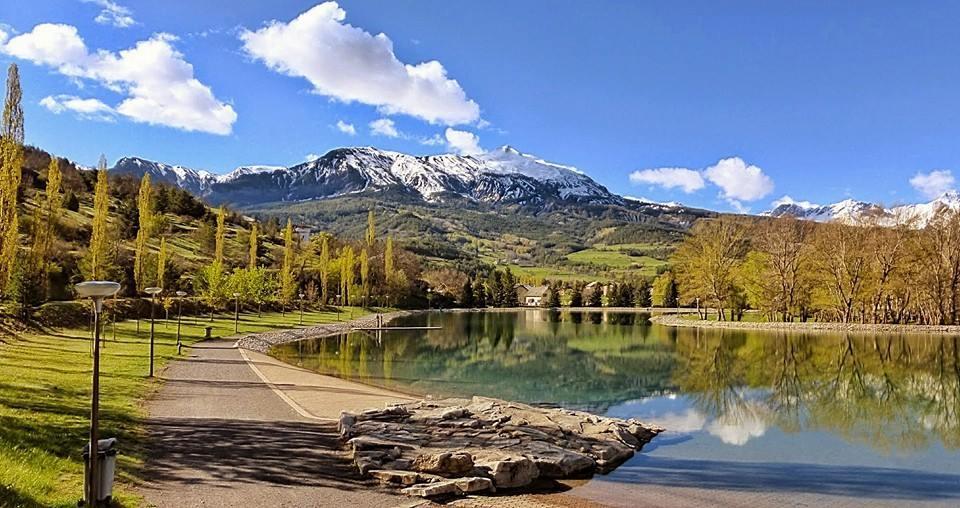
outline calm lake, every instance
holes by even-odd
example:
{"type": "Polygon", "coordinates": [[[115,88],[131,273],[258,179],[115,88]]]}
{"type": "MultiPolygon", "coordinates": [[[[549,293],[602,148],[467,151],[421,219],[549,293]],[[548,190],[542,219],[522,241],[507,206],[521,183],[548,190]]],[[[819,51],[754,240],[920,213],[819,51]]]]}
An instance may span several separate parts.
{"type": "Polygon", "coordinates": [[[929,502],[960,506],[960,338],[918,335],[886,336],[679,329],[649,324],[647,313],[563,312],[531,310],[515,312],[432,313],[404,318],[393,325],[440,326],[442,330],[352,334],[283,345],[272,352],[283,361],[326,374],[433,397],[482,395],[531,403],[556,405],[624,418],[632,417],[668,428],[629,463],[597,481],[743,491],[769,490],[807,495],[844,496],[906,504],[929,502]]]}

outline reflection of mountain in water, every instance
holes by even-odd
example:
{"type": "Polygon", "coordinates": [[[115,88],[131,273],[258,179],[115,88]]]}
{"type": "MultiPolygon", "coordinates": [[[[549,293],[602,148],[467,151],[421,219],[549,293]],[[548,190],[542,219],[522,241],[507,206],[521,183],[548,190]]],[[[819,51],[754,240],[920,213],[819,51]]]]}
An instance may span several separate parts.
{"type": "Polygon", "coordinates": [[[380,340],[362,333],[285,345],[274,352],[280,359],[322,372],[380,385],[435,395],[484,395],[527,402],[553,404],[605,413],[612,404],[673,392],[691,400],[703,428],[728,444],[743,444],[775,426],[786,431],[825,430],[882,450],[922,448],[936,441],[951,449],[960,448],[960,365],[957,338],[812,335],[668,328],[650,325],[645,314],[604,312],[577,313],[535,310],[520,312],[454,313],[410,317],[403,323],[441,325],[442,331],[385,333],[380,340]]]}

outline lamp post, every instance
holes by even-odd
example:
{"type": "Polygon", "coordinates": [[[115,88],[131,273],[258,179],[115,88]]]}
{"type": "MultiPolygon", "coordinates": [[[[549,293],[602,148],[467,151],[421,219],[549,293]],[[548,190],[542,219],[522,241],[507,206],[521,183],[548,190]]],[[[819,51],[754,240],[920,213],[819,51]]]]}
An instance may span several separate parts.
{"type": "Polygon", "coordinates": [[[338,304],[337,306],[336,304],[337,319],[338,323],[340,320],[340,305],[342,305],[341,296],[341,294],[337,294],[336,297],[338,304]]]}
{"type": "Polygon", "coordinates": [[[178,298],[178,311],[177,334],[177,352],[179,356],[182,351],[181,333],[182,313],[182,307],[183,299],[187,293],[183,290],[175,292],[178,298]]]}
{"type": "Polygon", "coordinates": [[[76,289],[79,295],[84,298],[91,298],[94,303],[94,347],[92,381],[91,410],[89,441],[89,462],[84,495],[87,506],[96,506],[99,500],[99,493],[100,481],[97,461],[98,457],[99,409],[99,368],[100,314],[104,298],[116,294],[120,288],[119,283],[106,281],[88,281],[76,285],[76,289]]]}
{"type": "Polygon", "coordinates": [[[233,295],[235,299],[235,333],[239,333],[239,298],[240,294],[236,292],[233,295]]]}
{"type": "Polygon", "coordinates": [[[149,372],[149,377],[154,377],[154,360],[155,338],[155,301],[156,295],[162,292],[162,288],[156,287],[147,287],[144,291],[151,296],[151,313],[150,336],[150,349],[149,372]]]}
{"type": "Polygon", "coordinates": [[[303,325],[304,302],[304,293],[299,293],[300,314],[299,325],[303,325]]]}
{"type": "Polygon", "coordinates": [[[433,291],[432,288],[428,288],[427,291],[428,306],[428,310],[432,310],[432,295],[433,291]]]}

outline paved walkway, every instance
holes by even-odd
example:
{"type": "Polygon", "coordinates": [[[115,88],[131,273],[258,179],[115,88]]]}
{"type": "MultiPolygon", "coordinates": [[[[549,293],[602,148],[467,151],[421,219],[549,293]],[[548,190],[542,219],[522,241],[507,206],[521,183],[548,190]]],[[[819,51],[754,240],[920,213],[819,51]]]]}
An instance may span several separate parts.
{"type": "Polygon", "coordinates": [[[163,373],[164,385],[149,405],[147,475],[151,481],[140,489],[148,506],[165,507],[311,506],[372,507],[407,506],[419,504],[417,500],[389,494],[359,478],[345,455],[339,451],[335,422],[300,414],[258,375],[257,371],[273,376],[272,383],[295,401],[309,406],[320,416],[336,417],[340,410],[332,405],[333,399],[351,401],[349,409],[378,406],[396,398],[381,390],[353,390],[340,380],[312,374],[280,364],[258,355],[251,358],[255,370],[231,341],[208,341],[193,347],[187,359],[174,363],[163,373]]]}

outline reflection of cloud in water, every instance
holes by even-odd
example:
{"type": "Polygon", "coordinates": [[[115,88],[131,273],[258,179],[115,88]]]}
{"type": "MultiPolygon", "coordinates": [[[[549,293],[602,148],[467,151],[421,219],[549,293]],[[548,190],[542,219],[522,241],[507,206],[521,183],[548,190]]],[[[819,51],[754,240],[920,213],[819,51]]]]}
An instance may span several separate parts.
{"type": "Polygon", "coordinates": [[[668,432],[687,433],[702,430],[706,422],[705,415],[690,407],[686,411],[678,413],[670,412],[650,418],[650,422],[665,428],[668,432]]]}
{"type": "Polygon", "coordinates": [[[723,443],[739,446],[745,445],[750,439],[762,436],[767,430],[767,425],[762,415],[761,407],[752,402],[746,402],[732,406],[731,411],[710,422],[707,426],[707,431],[710,435],[718,437],[723,443]]]}

